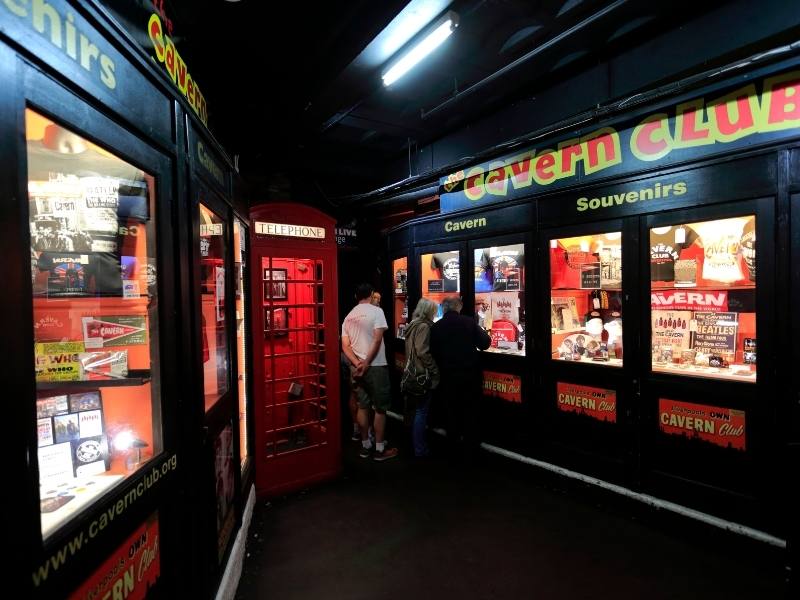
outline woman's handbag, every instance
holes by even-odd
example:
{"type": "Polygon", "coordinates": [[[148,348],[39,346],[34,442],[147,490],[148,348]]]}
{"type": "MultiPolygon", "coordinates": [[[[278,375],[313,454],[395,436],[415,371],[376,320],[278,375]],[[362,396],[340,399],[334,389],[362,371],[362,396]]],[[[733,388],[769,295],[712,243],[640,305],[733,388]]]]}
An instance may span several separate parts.
{"type": "Polygon", "coordinates": [[[411,340],[411,350],[404,368],[400,384],[401,391],[407,394],[420,396],[425,394],[431,389],[432,383],[428,369],[421,370],[417,370],[416,354],[414,351],[414,340],[411,340]]]}

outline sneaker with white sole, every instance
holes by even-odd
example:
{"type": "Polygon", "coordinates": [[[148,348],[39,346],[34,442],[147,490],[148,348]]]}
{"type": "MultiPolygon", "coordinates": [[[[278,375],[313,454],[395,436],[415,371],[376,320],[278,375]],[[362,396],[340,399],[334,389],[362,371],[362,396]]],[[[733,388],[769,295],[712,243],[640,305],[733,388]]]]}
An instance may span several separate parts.
{"type": "Polygon", "coordinates": [[[362,446],[360,449],[359,453],[359,457],[362,458],[369,458],[370,454],[371,454],[372,448],[366,448],[362,446]]]}
{"type": "Polygon", "coordinates": [[[398,456],[399,452],[397,448],[391,448],[385,447],[381,453],[376,449],[373,455],[373,460],[380,462],[383,461],[388,460],[397,456],[398,456]]]}

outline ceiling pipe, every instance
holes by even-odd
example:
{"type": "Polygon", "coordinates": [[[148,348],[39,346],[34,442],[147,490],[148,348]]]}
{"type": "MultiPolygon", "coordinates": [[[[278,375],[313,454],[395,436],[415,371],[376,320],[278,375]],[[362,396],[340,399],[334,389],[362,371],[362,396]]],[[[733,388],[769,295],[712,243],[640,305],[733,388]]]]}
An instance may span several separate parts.
{"type": "Polygon", "coordinates": [[[405,199],[406,194],[412,194],[416,191],[435,189],[438,194],[438,181],[431,186],[430,181],[452,173],[466,167],[481,163],[541,139],[551,137],[561,131],[572,129],[601,118],[608,118],[642,105],[650,103],[662,97],[675,95],[710,83],[714,80],[753,66],[783,59],[800,54],[800,40],[761,52],[736,62],[696,74],[674,82],[603,105],[494,146],[474,155],[461,158],[457,161],[433,170],[382,187],[366,193],[332,199],[346,205],[361,201],[369,203],[369,207],[378,206],[405,199]],[[401,191],[409,188],[414,188],[408,192],[401,191]]]}
{"type": "Polygon", "coordinates": [[[466,96],[470,95],[479,89],[510,72],[521,65],[597,21],[615,11],[629,1],[627,0],[617,0],[561,33],[543,43],[522,56],[450,98],[428,111],[422,111],[421,116],[423,120],[458,102],[466,96]]]}

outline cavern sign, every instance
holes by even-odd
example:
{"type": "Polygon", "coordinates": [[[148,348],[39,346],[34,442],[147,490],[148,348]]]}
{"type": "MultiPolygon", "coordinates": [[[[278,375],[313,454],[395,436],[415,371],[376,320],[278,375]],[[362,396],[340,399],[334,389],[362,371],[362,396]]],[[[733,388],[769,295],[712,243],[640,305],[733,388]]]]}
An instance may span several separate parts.
{"type": "MultiPolygon", "coordinates": [[[[607,126],[583,132],[564,140],[545,140],[541,146],[452,173],[440,180],[440,206],[443,213],[484,204],[504,201],[590,181],[594,178],[631,173],[649,167],[697,158],[762,142],[781,140],[800,134],[800,69],[748,83],[722,95],[694,98],[655,112],[619,128],[607,126]]],[[[574,210],[579,211],[600,207],[601,199],[583,198],[576,199],[574,210]]],[[[687,190],[684,182],[671,189],[671,195],[680,196],[687,190]]],[[[607,201],[621,203],[644,199],[629,194],[622,198],[607,201]]]]}

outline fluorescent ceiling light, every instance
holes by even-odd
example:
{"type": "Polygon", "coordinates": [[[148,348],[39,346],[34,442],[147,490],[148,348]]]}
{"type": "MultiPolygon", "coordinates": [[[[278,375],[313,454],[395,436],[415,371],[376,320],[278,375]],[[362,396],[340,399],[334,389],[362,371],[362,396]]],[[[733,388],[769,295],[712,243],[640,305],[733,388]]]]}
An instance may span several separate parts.
{"type": "Polygon", "coordinates": [[[443,22],[439,25],[420,42],[413,47],[396,63],[382,76],[383,82],[386,87],[390,85],[399,79],[448,38],[458,24],[458,16],[450,10],[446,15],[443,22]]]}

